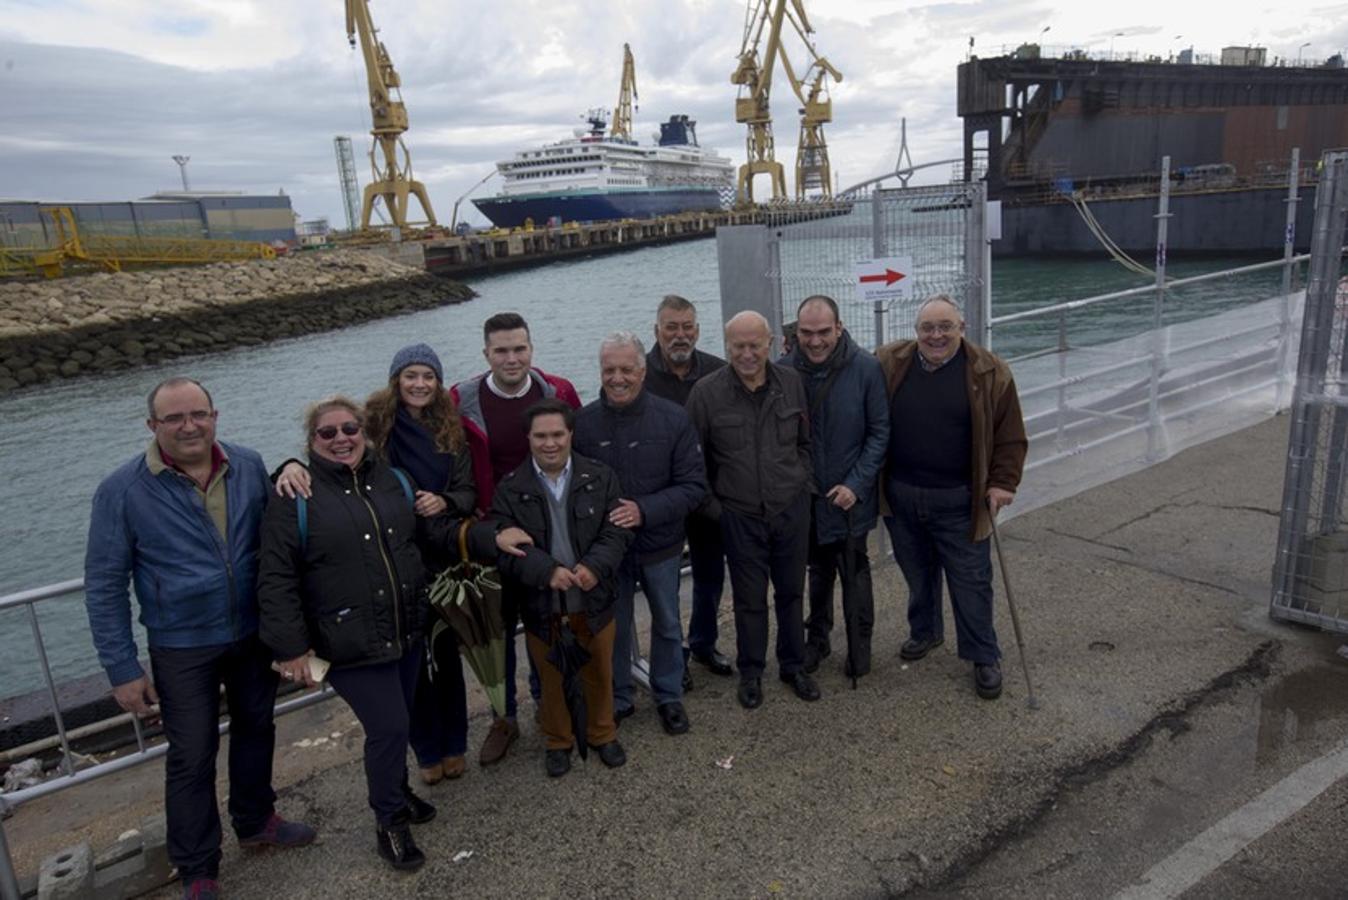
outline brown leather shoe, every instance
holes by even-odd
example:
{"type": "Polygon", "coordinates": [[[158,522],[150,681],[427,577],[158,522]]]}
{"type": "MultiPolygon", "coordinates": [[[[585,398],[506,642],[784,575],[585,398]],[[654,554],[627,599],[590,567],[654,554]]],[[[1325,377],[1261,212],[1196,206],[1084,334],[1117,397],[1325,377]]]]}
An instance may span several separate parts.
{"type": "Polygon", "coordinates": [[[465,757],[462,755],[445,757],[442,761],[442,766],[444,778],[451,780],[460,778],[464,774],[466,766],[465,757]]]}
{"type": "Polygon", "coordinates": [[[439,783],[445,774],[441,763],[436,763],[430,766],[422,766],[420,769],[420,777],[424,784],[428,785],[433,785],[439,783]]]}
{"type": "Polygon", "coordinates": [[[503,759],[511,746],[520,734],[518,726],[513,720],[505,719],[495,719],[480,750],[479,761],[481,766],[491,765],[503,759]]]}

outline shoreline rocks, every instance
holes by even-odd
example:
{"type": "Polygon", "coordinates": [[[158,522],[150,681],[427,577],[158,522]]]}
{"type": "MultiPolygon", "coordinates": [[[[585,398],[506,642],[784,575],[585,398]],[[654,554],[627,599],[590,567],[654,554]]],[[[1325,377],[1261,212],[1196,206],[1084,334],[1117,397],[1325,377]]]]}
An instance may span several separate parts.
{"type": "Polygon", "coordinates": [[[266,260],[111,274],[96,274],[50,281],[0,283],[0,395],[42,383],[156,364],[179,357],[223,350],[325,331],[464,301],[475,295],[470,288],[369,253],[339,250],[266,260]]]}

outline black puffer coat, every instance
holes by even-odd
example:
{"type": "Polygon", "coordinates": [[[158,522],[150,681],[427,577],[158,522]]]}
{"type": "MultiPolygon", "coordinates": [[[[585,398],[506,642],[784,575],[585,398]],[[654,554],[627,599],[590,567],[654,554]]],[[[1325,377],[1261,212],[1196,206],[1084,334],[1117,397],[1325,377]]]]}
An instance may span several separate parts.
{"type": "Polygon", "coordinates": [[[409,641],[421,637],[428,615],[426,573],[417,539],[428,540],[433,527],[442,542],[451,526],[447,516],[433,526],[415,515],[407,492],[389,465],[368,454],[356,470],[315,456],[309,461],[313,494],[306,504],[307,536],[301,540],[296,501],[272,495],[264,519],[260,556],[259,599],[262,639],[280,660],[293,659],[311,650],[337,667],[372,664],[401,658],[409,641]]]}

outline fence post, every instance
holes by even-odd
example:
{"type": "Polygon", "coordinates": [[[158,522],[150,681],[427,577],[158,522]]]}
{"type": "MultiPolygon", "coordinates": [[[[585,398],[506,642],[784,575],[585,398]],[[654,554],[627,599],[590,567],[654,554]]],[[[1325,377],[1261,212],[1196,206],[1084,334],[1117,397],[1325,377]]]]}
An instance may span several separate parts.
{"type": "Polygon", "coordinates": [[[4,819],[8,813],[8,808],[4,798],[0,796],[0,897],[4,900],[21,900],[21,892],[13,861],[9,849],[4,828],[4,819]]]}
{"type": "Polygon", "coordinates": [[[1163,430],[1159,398],[1160,381],[1165,369],[1165,336],[1163,326],[1164,320],[1166,259],[1167,255],[1170,156],[1162,157],[1157,220],[1156,265],[1155,271],[1156,291],[1153,309],[1152,336],[1152,362],[1150,379],[1148,408],[1149,418],[1147,459],[1152,462],[1158,461],[1162,455],[1161,443],[1163,430]]]}
{"type": "MultiPolygon", "coordinates": [[[[887,256],[887,244],[882,206],[883,190],[877,185],[871,192],[872,259],[879,259],[887,256]]],[[[874,350],[878,350],[884,343],[884,323],[886,308],[884,301],[875,299],[873,306],[876,333],[874,350]]]]}
{"type": "Polygon", "coordinates": [[[963,303],[966,321],[966,333],[985,346],[990,342],[991,335],[987,331],[987,323],[990,317],[984,305],[990,295],[984,288],[990,274],[984,270],[985,257],[991,252],[987,240],[987,218],[986,185],[982,181],[965,186],[967,192],[964,198],[968,205],[965,220],[965,242],[964,267],[968,281],[963,303]]]}
{"type": "Polygon", "coordinates": [[[1324,385],[1330,349],[1344,235],[1345,212],[1348,208],[1348,152],[1325,153],[1322,159],[1324,171],[1316,190],[1315,212],[1296,379],[1292,400],[1292,413],[1269,616],[1278,617],[1278,608],[1294,608],[1298,563],[1305,561],[1301,552],[1306,535],[1317,454],[1324,385]]]}
{"type": "Polygon", "coordinates": [[[1276,355],[1277,377],[1274,411],[1285,408],[1289,401],[1290,381],[1287,362],[1287,357],[1290,350],[1292,311],[1291,295],[1296,221],[1299,201],[1299,147],[1292,149],[1287,203],[1287,211],[1283,253],[1284,264],[1282,274],[1282,299],[1279,324],[1279,341],[1276,355]]]}

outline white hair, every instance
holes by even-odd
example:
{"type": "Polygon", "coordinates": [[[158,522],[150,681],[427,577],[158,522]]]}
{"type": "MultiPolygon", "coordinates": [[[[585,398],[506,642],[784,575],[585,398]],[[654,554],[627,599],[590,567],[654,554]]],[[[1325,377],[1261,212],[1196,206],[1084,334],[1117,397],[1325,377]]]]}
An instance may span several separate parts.
{"type": "Polygon", "coordinates": [[[920,303],[914,315],[914,324],[916,325],[920,320],[923,313],[929,306],[939,302],[947,304],[954,308],[962,322],[964,318],[962,309],[959,303],[948,293],[938,293],[927,298],[920,303]]]}
{"type": "Polygon", "coordinates": [[[615,331],[606,336],[601,342],[599,351],[601,356],[607,349],[625,347],[632,347],[636,352],[640,368],[645,368],[645,356],[646,352],[642,342],[632,331],[615,331]]]}

